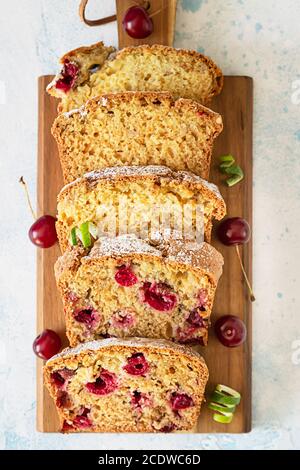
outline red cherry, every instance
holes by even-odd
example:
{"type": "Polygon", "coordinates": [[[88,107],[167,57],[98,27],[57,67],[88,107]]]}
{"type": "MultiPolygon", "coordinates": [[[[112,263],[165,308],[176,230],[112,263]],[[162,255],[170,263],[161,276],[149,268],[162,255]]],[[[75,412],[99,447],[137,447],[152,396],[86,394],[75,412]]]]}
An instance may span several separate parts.
{"type": "Polygon", "coordinates": [[[121,286],[128,287],[132,286],[138,282],[138,279],[136,275],[131,271],[130,267],[124,265],[120,267],[117,271],[115,275],[115,279],[117,283],[121,285],[121,286]]]}
{"type": "Polygon", "coordinates": [[[247,334],[246,327],[244,323],[241,319],[236,316],[232,315],[226,315],[219,318],[216,322],[214,327],[216,335],[219,340],[224,346],[229,347],[236,347],[242,344],[246,339],[247,334]]]}
{"type": "Polygon", "coordinates": [[[177,303],[177,298],[176,294],[172,293],[169,286],[163,283],[155,283],[145,282],[142,288],[142,300],[155,310],[162,311],[170,311],[174,309],[177,303]]]}
{"type": "Polygon", "coordinates": [[[92,422],[91,421],[88,417],[88,415],[90,411],[90,409],[86,408],[84,408],[83,412],[79,415],[77,415],[73,421],[73,425],[77,428],[87,428],[92,426],[92,422]]]}
{"type": "Polygon", "coordinates": [[[166,425],[162,427],[159,431],[165,433],[169,433],[173,432],[176,428],[177,427],[173,424],[169,424],[171,425],[166,425]]]}
{"type": "Polygon", "coordinates": [[[77,78],[79,73],[79,69],[77,65],[67,60],[64,63],[63,68],[61,72],[62,78],[58,79],[55,85],[57,89],[59,89],[66,93],[73,87],[77,78]]]}
{"type": "Polygon", "coordinates": [[[248,242],[250,238],[251,232],[250,226],[246,220],[240,217],[234,217],[232,218],[228,218],[221,222],[217,230],[217,234],[219,239],[223,244],[228,246],[232,245],[236,245],[243,244],[248,242]]]}
{"type": "Polygon", "coordinates": [[[98,395],[105,395],[109,394],[113,392],[118,388],[117,379],[116,375],[115,374],[104,369],[101,372],[100,376],[97,378],[95,382],[91,382],[86,384],[86,387],[89,392],[98,395]]]}
{"type": "Polygon", "coordinates": [[[37,336],[33,343],[33,350],[36,355],[44,360],[48,360],[53,356],[58,353],[62,345],[61,340],[57,333],[49,329],[45,329],[41,334],[37,336]]]}
{"type": "Polygon", "coordinates": [[[127,10],[122,21],[123,27],[127,34],[131,37],[137,39],[142,39],[148,37],[153,31],[153,23],[147,12],[143,7],[133,6],[127,10]]]}
{"type": "Polygon", "coordinates": [[[31,227],[29,231],[29,237],[32,243],[39,247],[44,248],[48,248],[52,246],[56,243],[57,239],[57,235],[55,226],[56,220],[55,218],[49,215],[44,215],[36,220],[31,227]]]}
{"type": "Polygon", "coordinates": [[[193,399],[188,395],[184,393],[179,393],[173,392],[170,400],[172,409],[176,411],[188,408],[194,405],[193,399]]]}
{"type": "Polygon", "coordinates": [[[91,329],[96,325],[99,320],[100,316],[99,316],[98,312],[91,307],[87,306],[88,307],[80,308],[76,309],[74,313],[74,318],[77,322],[82,323],[86,325],[86,327],[91,329]]]}
{"type": "Polygon", "coordinates": [[[147,394],[139,392],[139,391],[136,390],[132,393],[131,398],[131,405],[135,408],[140,409],[140,410],[145,407],[150,406],[151,401],[147,394]]]}
{"type": "Polygon", "coordinates": [[[127,363],[123,368],[128,374],[133,375],[143,375],[143,376],[147,373],[149,369],[149,365],[147,361],[142,353],[134,353],[131,357],[127,359],[127,363]]]}

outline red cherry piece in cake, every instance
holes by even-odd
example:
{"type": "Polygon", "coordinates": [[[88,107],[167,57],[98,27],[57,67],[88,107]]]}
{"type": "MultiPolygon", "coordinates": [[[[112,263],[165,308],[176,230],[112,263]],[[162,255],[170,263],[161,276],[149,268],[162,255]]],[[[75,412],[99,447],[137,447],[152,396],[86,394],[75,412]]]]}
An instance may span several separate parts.
{"type": "Polygon", "coordinates": [[[64,420],[62,428],[62,432],[67,432],[74,429],[73,425],[69,423],[65,420],[64,420]]]}
{"type": "Polygon", "coordinates": [[[41,358],[45,360],[49,359],[53,356],[58,353],[61,348],[61,340],[57,333],[49,329],[45,329],[41,334],[37,336],[33,343],[33,350],[36,355],[41,358]]]}
{"type": "Polygon", "coordinates": [[[134,391],[132,394],[131,399],[131,405],[135,408],[136,408],[140,410],[150,405],[150,398],[144,393],[138,391],[134,391]]]}
{"type": "Polygon", "coordinates": [[[177,296],[171,290],[169,286],[163,283],[155,283],[145,282],[142,288],[143,293],[142,300],[155,310],[162,311],[170,311],[174,309],[177,303],[177,296]]]}
{"type": "Polygon", "coordinates": [[[207,310],[206,309],[208,297],[208,294],[207,289],[203,288],[199,290],[198,295],[198,302],[197,307],[198,307],[203,311],[207,310]]]}
{"type": "Polygon", "coordinates": [[[59,372],[53,372],[51,375],[51,380],[57,388],[62,388],[65,382],[65,379],[61,376],[59,372]]]}
{"type": "Polygon", "coordinates": [[[61,72],[62,78],[58,79],[55,85],[57,89],[59,89],[66,93],[73,87],[78,76],[79,70],[78,66],[74,63],[69,61],[70,60],[66,60],[64,63],[63,68],[61,72]]]}
{"type": "Polygon", "coordinates": [[[67,294],[68,300],[72,303],[76,303],[79,299],[78,295],[75,292],[71,291],[67,294]]]}
{"type": "Polygon", "coordinates": [[[176,428],[177,427],[173,424],[171,424],[163,426],[160,430],[160,432],[166,433],[170,433],[174,431],[176,428]]]}
{"type": "Polygon", "coordinates": [[[200,315],[198,307],[191,312],[186,320],[188,323],[194,326],[199,328],[201,327],[205,327],[205,323],[203,317],[200,315]]]}
{"type": "Polygon", "coordinates": [[[175,411],[186,409],[193,406],[194,404],[193,399],[188,395],[184,393],[179,393],[173,392],[170,401],[172,409],[175,411]]]}
{"type": "Polygon", "coordinates": [[[75,320],[86,325],[89,328],[93,328],[94,324],[98,322],[99,318],[99,316],[98,312],[91,307],[86,307],[82,308],[79,308],[75,310],[74,315],[75,320]]]}
{"type": "Polygon", "coordinates": [[[69,379],[74,375],[74,371],[73,371],[69,369],[65,368],[60,370],[59,370],[52,373],[51,375],[51,379],[54,384],[57,388],[62,388],[69,379]]]}
{"type": "Polygon", "coordinates": [[[115,279],[118,284],[125,287],[129,287],[134,285],[138,282],[138,278],[137,277],[130,268],[129,266],[123,266],[119,267],[115,275],[115,279]]]}
{"type": "Polygon", "coordinates": [[[128,309],[124,309],[116,312],[113,314],[111,323],[113,327],[123,329],[127,329],[131,327],[135,322],[135,318],[133,313],[132,311],[128,309]]]}
{"type": "Polygon", "coordinates": [[[92,422],[91,421],[88,417],[90,410],[91,409],[85,408],[82,413],[82,414],[76,416],[74,420],[73,421],[73,425],[78,428],[87,428],[92,426],[92,422]]]}
{"type": "Polygon", "coordinates": [[[59,408],[69,408],[69,407],[71,404],[70,398],[67,392],[63,391],[59,391],[59,392],[56,399],[56,406],[59,408]]]}
{"type": "Polygon", "coordinates": [[[115,374],[104,369],[101,372],[100,376],[97,378],[95,382],[91,382],[86,384],[86,387],[89,392],[98,395],[105,395],[109,394],[113,392],[118,388],[117,379],[116,375],[115,374]]]}
{"type": "Polygon", "coordinates": [[[143,353],[136,353],[131,356],[131,357],[127,359],[127,363],[123,368],[128,374],[137,376],[142,375],[144,376],[148,371],[149,369],[149,365],[144,356],[143,353]]]}

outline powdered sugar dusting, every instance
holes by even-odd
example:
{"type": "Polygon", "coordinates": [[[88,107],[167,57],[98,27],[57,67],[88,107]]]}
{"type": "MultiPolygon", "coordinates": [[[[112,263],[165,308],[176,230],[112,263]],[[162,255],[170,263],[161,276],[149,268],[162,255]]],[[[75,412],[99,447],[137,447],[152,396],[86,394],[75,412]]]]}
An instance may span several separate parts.
{"type": "Polygon", "coordinates": [[[211,183],[196,175],[190,172],[184,171],[180,171],[176,172],[182,177],[183,181],[185,181],[193,183],[198,183],[204,186],[210,191],[214,193],[217,198],[222,199],[223,199],[218,188],[215,184],[211,183]]]}
{"type": "Polygon", "coordinates": [[[143,240],[132,234],[121,235],[116,237],[100,237],[88,255],[82,259],[85,260],[100,258],[105,258],[109,256],[121,257],[125,255],[147,255],[157,257],[164,260],[165,263],[173,262],[185,265],[187,269],[191,267],[205,271],[214,278],[215,282],[217,282],[222,273],[223,259],[222,255],[213,247],[205,242],[201,243],[194,241],[188,241],[179,237],[179,235],[174,232],[173,238],[172,235],[167,239],[162,236],[149,240],[143,240]]]}
{"type": "Polygon", "coordinates": [[[62,351],[47,361],[45,365],[51,365],[51,363],[57,359],[73,356],[82,353],[90,351],[96,351],[114,346],[133,347],[145,347],[151,350],[162,350],[166,349],[171,352],[172,351],[180,353],[190,357],[199,359],[205,364],[204,360],[198,352],[179,344],[170,342],[171,341],[160,339],[158,340],[143,338],[132,337],[134,338],[109,338],[82,343],[73,348],[67,348],[62,351]]]}
{"type": "MultiPolygon", "coordinates": [[[[157,165],[151,165],[147,166],[120,166],[108,167],[98,171],[94,171],[87,173],[82,177],[64,186],[60,194],[61,194],[68,188],[75,186],[83,181],[94,182],[98,180],[105,179],[111,180],[121,178],[156,178],[169,178],[180,183],[195,184],[204,187],[209,191],[225,205],[224,201],[216,185],[210,183],[198,176],[190,172],[184,171],[174,171],[165,166],[157,165]]],[[[198,191],[201,191],[200,187],[198,191]]]]}
{"type": "Polygon", "coordinates": [[[102,237],[98,239],[88,256],[88,257],[109,256],[116,256],[135,253],[142,254],[149,254],[155,256],[161,257],[162,256],[161,252],[149,244],[144,240],[138,238],[133,234],[120,235],[117,237],[108,238],[110,237],[102,237]]]}

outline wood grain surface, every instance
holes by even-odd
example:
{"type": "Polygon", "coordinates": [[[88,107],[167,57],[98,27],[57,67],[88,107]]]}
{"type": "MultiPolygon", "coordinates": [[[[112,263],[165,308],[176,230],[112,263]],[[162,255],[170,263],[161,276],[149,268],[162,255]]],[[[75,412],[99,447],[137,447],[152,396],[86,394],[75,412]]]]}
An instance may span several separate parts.
{"type": "Polygon", "coordinates": [[[117,16],[119,47],[120,48],[127,46],[142,44],[162,44],[172,46],[174,34],[177,0],[151,0],[150,7],[147,11],[151,17],[153,22],[153,33],[145,39],[133,39],[123,30],[122,22],[125,11],[135,3],[130,0],[116,0],[117,16]]]}
{"type": "MultiPolygon", "coordinates": [[[[224,432],[235,433],[248,432],[251,428],[251,304],[242,277],[241,271],[234,248],[221,246],[214,237],[213,244],[223,253],[225,260],[224,272],[219,284],[212,315],[213,322],[220,316],[230,313],[239,316],[247,325],[248,337],[243,346],[233,349],[227,349],[218,342],[211,327],[208,348],[198,348],[205,357],[210,371],[210,378],[207,389],[207,397],[218,382],[231,386],[241,392],[243,398],[230,425],[214,423],[211,412],[204,403],[200,417],[197,432],[213,433],[224,432]]],[[[247,77],[231,77],[225,77],[223,93],[211,103],[211,108],[221,113],[224,121],[224,132],[216,139],[210,179],[219,186],[227,205],[229,216],[243,216],[252,226],[252,134],[253,92],[252,79],[247,77]],[[232,153],[245,172],[244,181],[229,189],[224,183],[224,177],[217,168],[218,156],[232,153]]],[[[39,77],[39,135],[38,158],[38,214],[56,214],[56,197],[63,184],[56,145],[50,131],[54,119],[56,115],[57,101],[45,93],[45,89],[52,76],[39,77]]],[[[38,249],[37,272],[37,332],[47,328],[53,329],[61,335],[66,346],[64,319],[62,305],[56,287],[53,270],[54,263],[60,253],[58,246],[44,250],[38,249]]],[[[37,430],[44,432],[58,432],[58,422],[54,405],[42,383],[42,361],[38,359],[37,368],[37,430]]],[[[252,271],[252,242],[241,248],[243,259],[246,271],[251,279],[252,271]]]]}

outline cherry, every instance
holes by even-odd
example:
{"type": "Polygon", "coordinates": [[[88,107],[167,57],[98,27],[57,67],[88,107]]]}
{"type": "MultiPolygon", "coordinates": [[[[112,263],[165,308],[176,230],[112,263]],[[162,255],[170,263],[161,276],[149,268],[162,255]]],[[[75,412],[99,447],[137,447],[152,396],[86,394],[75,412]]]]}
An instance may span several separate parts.
{"type": "Polygon", "coordinates": [[[67,368],[64,368],[59,370],[52,372],[51,377],[51,379],[54,384],[57,388],[61,388],[72,378],[75,373],[74,371],[67,368]]]}
{"type": "Polygon", "coordinates": [[[177,296],[171,292],[169,286],[163,283],[155,283],[145,282],[142,288],[143,293],[142,300],[155,310],[162,311],[169,311],[174,309],[177,303],[177,296]]]}
{"type": "Polygon", "coordinates": [[[236,316],[232,315],[226,315],[219,318],[216,322],[214,327],[216,335],[219,340],[224,346],[229,347],[236,347],[242,344],[245,340],[247,335],[246,331],[246,327],[244,323],[241,319],[236,316]]]}
{"type": "Polygon", "coordinates": [[[37,336],[33,343],[33,350],[36,355],[44,360],[48,360],[53,356],[58,353],[62,345],[61,340],[57,333],[49,329],[45,329],[41,334],[37,336]]]}
{"type": "Polygon", "coordinates": [[[132,312],[128,309],[128,310],[127,311],[126,309],[115,312],[112,318],[112,326],[116,328],[127,329],[131,327],[135,322],[135,318],[132,312]]]}
{"type": "Polygon", "coordinates": [[[150,400],[148,396],[144,393],[138,392],[140,391],[135,390],[132,394],[131,399],[131,404],[133,407],[141,410],[141,409],[150,405],[150,400]]]}
{"type": "Polygon", "coordinates": [[[203,288],[201,288],[198,293],[198,302],[197,306],[199,307],[201,311],[205,311],[206,310],[206,306],[208,298],[208,294],[207,289],[203,288]]]}
{"type": "Polygon", "coordinates": [[[57,235],[55,225],[56,219],[50,215],[44,215],[36,220],[30,228],[29,231],[29,237],[33,244],[39,247],[44,248],[48,248],[52,246],[56,243],[57,239],[57,235]]]}
{"type": "Polygon", "coordinates": [[[93,328],[97,322],[98,322],[99,318],[98,312],[91,307],[87,307],[83,308],[79,308],[75,310],[74,314],[74,318],[77,322],[85,324],[87,328],[93,328]]]}
{"type": "Polygon", "coordinates": [[[68,393],[64,391],[59,391],[56,401],[56,406],[59,408],[68,408],[71,404],[71,402],[68,393]]]}
{"type": "Polygon", "coordinates": [[[97,378],[95,382],[91,382],[86,384],[86,387],[89,392],[98,395],[106,395],[113,392],[117,389],[118,385],[117,384],[117,379],[115,374],[104,369],[101,372],[100,376],[97,378]]]}
{"type": "Polygon", "coordinates": [[[125,287],[129,287],[132,286],[138,282],[138,279],[136,275],[131,271],[130,267],[124,265],[119,268],[118,269],[115,275],[115,279],[118,284],[125,287]]]}
{"type": "Polygon", "coordinates": [[[179,393],[173,392],[170,401],[172,409],[176,411],[188,408],[194,405],[193,399],[188,395],[184,393],[179,393]]]}
{"type": "Polygon", "coordinates": [[[59,372],[58,370],[57,372],[53,372],[51,375],[51,379],[54,384],[57,388],[62,388],[65,383],[65,380],[59,372]]]}
{"type": "Polygon", "coordinates": [[[65,420],[64,420],[62,428],[62,432],[67,432],[73,430],[74,430],[74,428],[72,424],[70,424],[65,420]]]}
{"type": "Polygon", "coordinates": [[[61,72],[62,78],[58,79],[55,85],[56,88],[61,90],[65,93],[67,93],[73,87],[78,76],[79,70],[78,66],[68,60],[66,60],[63,65],[62,71],[61,72]]]}
{"type": "Polygon", "coordinates": [[[234,217],[232,218],[228,218],[221,222],[218,227],[217,231],[217,235],[219,239],[224,245],[229,246],[235,245],[236,251],[242,271],[245,280],[250,296],[251,301],[255,301],[255,297],[252,290],[250,283],[243,265],[238,245],[247,243],[250,239],[251,231],[250,227],[247,221],[240,217],[234,217]]]}
{"type": "MultiPolygon", "coordinates": [[[[193,325],[189,327],[184,329],[183,329],[179,327],[178,328],[176,332],[176,337],[178,341],[179,342],[183,344],[188,344],[193,345],[198,344],[202,346],[205,346],[203,337],[201,336],[196,336],[200,326],[198,325],[193,325]]],[[[202,327],[207,328],[207,324],[203,323],[202,327]]]]}
{"type": "Polygon", "coordinates": [[[223,244],[229,246],[233,245],[246,243],[249,241],[251,233],[250,227],[247,221],[240,217],[235,217],[231,218],[228,218],[219,224],[217,231],[218,238],[223,244]]]}
{"type": "Polygon", "coordinates": [[[173,432],[176,428],[177,427],[173,424],[169,424],[171,425],[166,425],[161,428],[160,431],[161,432],[165,433],[169,433],[173,432]]]}
{"type": "MultiPolygon", "coordinates": [[[[202,316],[200,314],[198,310],[198,308],[192,310],[190,314],[186,320],[188,323],[196,327],[205,327],[205,323],[202,316]]],[[[201,308],[200,306],[200,310],[201,312],[201,308]]]]}
{"type": "Polygon", "coordinates": [[[32,243],[41,248],[48,248],[54,245],[57,241],[57,236],[55,224],[56,220],[53,216],[49,215],[44,215],[37,219],[37,217],[33,209],[30,199],[29,193],[26,182],[24,180],[22,176],[19,181],[24,188],[28,204],[31,212],[35,221],[30,228],[28,233],[30,239],[32,243]]]}
{"type": "Polygon", "coordinates": [[[92,422],[91,421],[88,417],[88,415],[90,411],[90,409],[86,408],[84,408],[83,412],[79,415],[77,415],[73,421],[73,425],[78,428],[86,428],[92,426],[92,422]]]}
{"type": "Polygon", "coordinates": [[[133,6],[128,9],[125,13],[122,23],[124,29],[129,36],[136,39],[142,39],[148,37],[153,31],[153,22],[144,8],[137,6],[133,6]]]}
{"type": "Polygon", "coordinates": [[[127,359],[127,363],[123,368],[128,374],[133,375],[145,375],[148,371],[149,369],[149,365],[144,356],[142,353],[134,353],[131,357],[127,359]]]}

